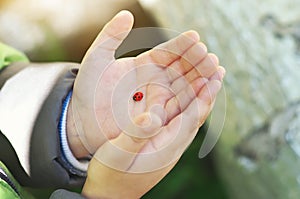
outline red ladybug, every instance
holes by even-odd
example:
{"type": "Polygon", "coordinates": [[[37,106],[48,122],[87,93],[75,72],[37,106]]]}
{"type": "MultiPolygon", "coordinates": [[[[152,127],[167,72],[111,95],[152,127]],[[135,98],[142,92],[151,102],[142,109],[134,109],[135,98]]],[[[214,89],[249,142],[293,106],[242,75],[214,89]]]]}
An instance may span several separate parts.
{"type": "Polygon", "coordinates": [[[143,98],[143,93],[141,92],[136,92],[133,96],[133,100],[136,101],[141,101],[143,98]]]}

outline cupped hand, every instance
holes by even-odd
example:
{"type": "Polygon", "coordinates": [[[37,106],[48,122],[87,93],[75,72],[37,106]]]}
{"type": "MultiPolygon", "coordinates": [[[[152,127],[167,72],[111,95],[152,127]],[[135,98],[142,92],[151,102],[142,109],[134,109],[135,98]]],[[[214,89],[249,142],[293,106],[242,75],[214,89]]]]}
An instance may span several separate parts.
{"type": "Polygon", "coordinates": [[[115,51],[130,32],[133,24],[133,17],[128,11],[122,11],[115,16],[103,29],[94,42],[83,59],[75,84],[70,108],[68,114],[68,137],[72,150],[77,157],[83,157],[89,154],[94,155],[89,167],[87,180],[82,193],[90,198],[139,198],[166,175],[175,164],[196,135],[198,129],[205,121],[213,106],[217,94],[221,87],[221,83],[225,73],[224,67],[219,66],[218,59],[214,54],[207,53],[206,46],[201,42],[197,33],[193,31],[188,31],[136,57],[115,59],[115,51]],[[139,101],[134,101],[133,96],[137,91],[143,93],[143,98],[139,101]]]}
{"type": "MultiPolygon", "coordinates": [[[[205,45],[199,41],[199,35],[193,31],[188,31],[169,41],[158,46],[151,50],[136,57],[130,58],[115,59],[114,55],[116,50],[131,30],[133,23],[133,16],[127,11],[121,11],[104,27],[86,54],[83,60],[75,82],[72,100],[68,115],[68,138],[71,143],[71,148],[77,157],[83,157],[88,154],[94,154],[99,147],[110,140],[116,139],[125,128],[132,125],[134,118],[144,113],[150,113],[158,115],[162,125],[170,125],[172,120],[188,107],[200,95],[209,105],[214,99],[214,91],[207,95],[205,90],[209,90],[213,86],[217,91],[220,87],[224,69],[218,66],[218,60],[216,56],[208,53],[205,45]],[[132,95],[138,91],[144,94],[143,100],[137,102],[132,99],[132,95]],[[74,142],[76,147],[72,147],[74,142]]],[[[194,124],[196,129],[203,123],[208,113],[204,113],[194,124]]],[[[131,136],[146,137],[151,137],[153,133],[149,135],[136,135],[128,132],[131,136]]],[[[150,140],[154,144],[159,142],[154,138],[150,140]]],[[[146,149],[151,151],[149,146],[144,148],[146,149]]]]}

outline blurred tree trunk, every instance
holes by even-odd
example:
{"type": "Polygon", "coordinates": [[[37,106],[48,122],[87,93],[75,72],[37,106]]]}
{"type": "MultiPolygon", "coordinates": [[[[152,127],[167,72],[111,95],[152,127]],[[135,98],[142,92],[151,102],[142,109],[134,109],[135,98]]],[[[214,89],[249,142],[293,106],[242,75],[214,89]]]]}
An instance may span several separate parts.
{"type": "MultiPolygon", "coordinates": [[[[174,0],[154,1],[150,4],[146,4],[141,0],[142,4],[153,14],[161,26],[179,31],[194,29],[198,31],[202,39],[208,46],[209,50],[215,53],[219,56],[221,64],[225,66],[227,73],[224,83],[226,90],[226,119],[221,138],[217,144],[216,163],[220,173],[227,186],[230,198],[243,199],[253,198],[264,199],[297,199],[300,195],[300,63],[300,0],[267,0],[263,1],[255,0],[249,1],[225,0],[174,0]]],[[[218,115],[223,115],[217,104],[214,112],[218,115]]]]}

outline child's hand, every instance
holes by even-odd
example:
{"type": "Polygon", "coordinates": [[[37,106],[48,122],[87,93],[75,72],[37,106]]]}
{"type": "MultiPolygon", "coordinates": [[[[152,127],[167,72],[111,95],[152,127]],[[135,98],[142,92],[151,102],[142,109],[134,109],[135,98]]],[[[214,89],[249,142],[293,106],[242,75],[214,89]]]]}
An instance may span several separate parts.
{"type": "MultiPolygon", "coordinates": [[[[140,198],[161,180],[175,165],[196,134],[198,129],[205,120],[211,109],[217,93],[220,88],[224,70],[220,68],[209,80],[206,86],[194,87],[197,92],[197,96],[189,95],[186,93],[182,95],[178,94],[178,99],[189,102],[184,109],[179,111],[175,114],[171,114],[168,123],[162,123],[163,120],[159,117],[159,114],[142,114],[136,117],[133,122],[125,131],[120,133],[117,138],[103,144],[96,152],[90,163],[88,171],[88,176],[82,192],[83,195],[88,198],[118,198],[127,199],[140,198]],[[136,126],[142,127],[138,132],[136,126]],[[149,134],[149,138],[141,138],[145,137],[149,134]],[[147,122],[150,116],[150,123],[147,122]],[[139,132],[141,136],[138,136],[139,132]]],[[[168,105],[166,105],[166,111],[168,111],[168,105]]]]}
{"type": "Polygon", "coordinates": [[[177,161],[195,136],[199,127],[203,124],[212,108],[216,96],[220,88],[225,71],[222,67],[218,66],[218,59],[215,55],[207,53],[206,45],[199,42],[199,35],[193,31],[188,31],[169,41],[158,46],[151,50],[133,58],[125,58],[116,60],[113,54],[132,28],[133,18],[131,14],[123,11],[113,18],[104,28],[90,48],[84,59],[75,83],[72,101],[72,106],[69,110],[69,121],[75,122],[68,124],[70,130],[75,136],[69,140],[79,143],[79,148],[73,148],[78,157],[83,156],[87,153],[95,154],[88,171],[88,177],[83,192],[87,196],[93,198],[109,197],[114,198],[139,198],[164,177],[177,161]],[[135,92],[143,92],[143,97],[140,101],[136,101],[132,98],[135,92]]]}
{"type": "MultiPolygon", "coordinates": [[[[118,14],[105,26],[92,45],[84,58],[75,82],[73,95],[68,115],[68,138],[71,144],[71,148],[77,157],[83,157],[89,153],[93,155],[99,147],[113,139],[118,139],[121,132],[131,125],[134,117],[146,112],[157,115],[162,125],[166,125],[166,129],[170,130],[172,124],[185,124],[188,120],[189,127],[196,131],[205,120],[210,110],[216,94],[221,86],[221,80],[224,74],[224,69],[218,66],[218,60],[215,55],[207,53],[205,44],[199,42],[199,35],[193,31],[188,31],[169,41],[158,46],[151,50],[133,58],[125,58],[116,60],[114,57],[115,51],[131,30],[133,22],[133,17],[129,12],[123,11],[118,14]],[[145,95],[141,101],[135,101],[131,98],[137,90],[145,95]]],[[[152,141],[155,147],[159,148],[163,139],[172,140],[174,135],[168,133],[160,132],[152,141]]],[[[139,131],[135,136],[132,132],[128,132],[131,136],[140,137],[151,137],[155,132],[143,136],[139,131]]],[[[194,135],[190,133],[190,138],[185,138],[182,142],[190,143],[194,135]]],[[[142,150],[153,151],[150,144],[142,150]]],[[[184,130],[190,132],[190,128],[184,130]]]]}

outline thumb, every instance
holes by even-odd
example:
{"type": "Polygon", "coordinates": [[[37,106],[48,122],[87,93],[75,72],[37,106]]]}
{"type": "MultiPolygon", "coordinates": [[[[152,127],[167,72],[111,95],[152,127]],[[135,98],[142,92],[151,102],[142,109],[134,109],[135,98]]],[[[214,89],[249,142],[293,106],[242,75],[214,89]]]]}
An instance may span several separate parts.
{"type": "Polygon", "coordinates": [[[98,149],[93,158],[98,160],[103,164],[111,168],[121,171],[129,171],[131,166],[134,164],[135,159],[139,154],[142,149],[147,143],[151,137],[151,136],[155,136],[155,130],[157,133],[160,129],[162,124],[158,116],[151,115],[148,113],[144,113],[134,119],[134,124],[129,125],[129,126],[126,130],[127,132],[123,131],[119,136],[112,140],[109,140],[98,149]],[[135,134],[137,130],[135,129],[142,129],[144,125],[144,129],[140,131],[140,137],[135,134]],[[148,121],[151,116],[150,123],[144,121],[148,121]],[[151,135],[145,136],[147,132],[151,135]],[[128,131],[132,130],[132,132],[128,131]]]}
{"type": "MultiPolygon", "coordinates": [[[[114,61],[114,55],[115,51],[129,33],[132,28],[133,24],[133,15],[128,11],[120,11],[113,19],[106,24],[95,40],[91,46],[88,50],[82,61],[78,74],[76,77],[74,85],[74,94],[72,98],[73,103],[74,107],[77,106],[79,110],[82,104],[92,109],[89,111],[92,111],[94,96],[97,86],[97,82],[112,61],[114,61]]],[[[97,125],[94,123],[94,129],[97,129],[97,125]]],[[[86,115],[93,115],[93,112],[86,115]]],[[[77,111],[81,114],[81,110],[77,111]]],[[[88,119],[91,120],[92,116],[88,119]]]]}
{"type": "Polygon", "coordinates": [[[133,16],[129,11],[123,10],[118,13],[107,23],[94,41],[84,57],[83,62],[90,57],[98,56],[96,57],[98,57],[102,55],[106,58],[110,57],[108,58],[114,59],[114,55],[116,50],[127,36],[132,28],[134,20],[133,16]]]}

